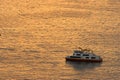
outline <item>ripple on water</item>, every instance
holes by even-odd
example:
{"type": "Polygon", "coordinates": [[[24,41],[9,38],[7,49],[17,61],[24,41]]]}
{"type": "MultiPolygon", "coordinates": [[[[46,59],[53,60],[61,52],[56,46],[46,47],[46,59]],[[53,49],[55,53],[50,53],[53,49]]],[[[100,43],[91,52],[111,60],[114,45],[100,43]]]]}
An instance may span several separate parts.
{"type": "Polygon", "coordinates": [[[1,47],[0,50],[11,51],[15,51],[15,48],[5,48],[1,47]]]}

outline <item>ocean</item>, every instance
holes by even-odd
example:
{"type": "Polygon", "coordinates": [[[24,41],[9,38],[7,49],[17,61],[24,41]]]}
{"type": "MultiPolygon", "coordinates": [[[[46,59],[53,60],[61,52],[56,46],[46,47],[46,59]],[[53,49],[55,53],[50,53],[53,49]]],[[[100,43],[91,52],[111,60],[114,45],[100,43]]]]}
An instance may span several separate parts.
{"type": "Polygon", "coordinates": [[[120,0],[62,0],[4,0],[0,0],[0,35],[1,33],[0,40],[0,80],[119,80],[120,76],[120,18],[120,0]],[[84,48],[92,49],[96,55],[100,55],[103,59],[103,63],[85,63],[69,62],[65,60],[65,56],[72,55],[74,50],[78,49],[79,47],[84,48]]]}

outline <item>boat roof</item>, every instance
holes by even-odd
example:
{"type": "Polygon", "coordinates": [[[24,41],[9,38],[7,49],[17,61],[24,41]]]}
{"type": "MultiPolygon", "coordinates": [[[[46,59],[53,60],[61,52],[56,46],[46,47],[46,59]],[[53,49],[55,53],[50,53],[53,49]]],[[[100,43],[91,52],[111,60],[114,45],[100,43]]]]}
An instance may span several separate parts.
{"type": "Polygon", "coordinates": [[[74,50],[74,53],[78,53],[89,54],[94,54],[92,50],[88,49],[82,49],[78,50],[74,50]]]}

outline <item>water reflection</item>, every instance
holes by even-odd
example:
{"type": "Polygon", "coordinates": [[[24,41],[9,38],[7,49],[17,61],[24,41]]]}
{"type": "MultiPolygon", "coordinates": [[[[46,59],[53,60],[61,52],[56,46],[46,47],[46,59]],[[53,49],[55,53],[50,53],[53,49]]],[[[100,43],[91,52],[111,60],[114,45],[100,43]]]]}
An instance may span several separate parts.
{"type": "Polygon", "coordinates": [[[66,65],[67,64],[71,66],[76,70],[84,70],[93,69],[97,67],[100,67],[102,63],[94,63],[82,62],[78,62],[66,61],[66,65]]]}

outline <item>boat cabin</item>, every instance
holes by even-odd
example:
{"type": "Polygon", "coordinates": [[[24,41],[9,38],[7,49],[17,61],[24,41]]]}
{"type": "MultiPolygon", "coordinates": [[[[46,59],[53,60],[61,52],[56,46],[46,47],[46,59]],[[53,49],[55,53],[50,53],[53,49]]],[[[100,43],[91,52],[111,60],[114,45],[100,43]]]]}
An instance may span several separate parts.
{"type": "Polygon", "coordinates": [[[95,55],[95,54],[85,51],[76,50],[73,52],[73,56],[70,57],[74,58],[72,57],[76,58],[89,59],[100,59],[100,57],[95,55]]]}

